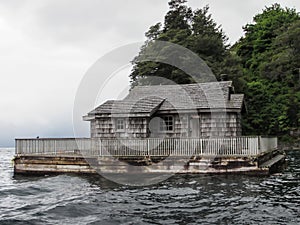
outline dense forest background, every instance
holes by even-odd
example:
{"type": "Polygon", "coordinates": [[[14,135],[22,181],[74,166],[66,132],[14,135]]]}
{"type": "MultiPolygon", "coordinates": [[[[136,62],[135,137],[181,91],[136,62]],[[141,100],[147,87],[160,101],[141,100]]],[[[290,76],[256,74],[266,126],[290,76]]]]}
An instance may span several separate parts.
{"type": "Polygon", "coordinates": [[[244,93],[246,109],[242,121],[244,135],[258,134],[263,135],[277,135],[284,141],[290,142],[296,139],[299,134],[300,116],[300,17],[296,9],[284,8],[277,4],[266,7],[262,12],[254,16],[253,23],[244,25],[244,36],[234,44],[230,46],[226,35],[218,24],[212,19],[208,6],[194,10],[187,6],[185,0],[170,0],[169,5],[169,10],[165,16],[163,23],[158,23],[150,27],[146,34],[147,39],[139,54],[133,61],[133,69],[130,75],[132,86],[139,84],[145,77],[157,76],[166,78],[180,84],[206,81],[208,80],[194,80],[176,67],[161,63],[151,62],[140,62],[143,55],[143,49],[156,40],[166,41],[178,44],[189,49],[201,57],[208,65],[219,80],[221,74],[227,74],[234,84],[236,93],[244,93]]]}

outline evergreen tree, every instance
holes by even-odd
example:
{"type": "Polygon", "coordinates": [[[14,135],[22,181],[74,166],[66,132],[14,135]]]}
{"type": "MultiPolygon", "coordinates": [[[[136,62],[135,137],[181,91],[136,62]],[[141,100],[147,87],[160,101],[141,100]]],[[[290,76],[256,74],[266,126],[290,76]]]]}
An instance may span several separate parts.
{"type": "MultiPolygon", "coordinates": [[[[202,9],[193,10],[185,4],[186,0],[171,0],[169,3],[170,9],[167,13],[163,24],[158,23],[150,27],[146,34],[147,39],[138,56],[133,61],[133,70],[130,75],[132,86],[139,84],[156,84],[157,80],[152,80],[150,79],[146,80],[142,78],[154,76],[165,78],[179,84],[193,83],[196,82],[213,81],[210,79],[200,74],[201,71],[194,71],[193,75],[198,80],[194,80],[188,75],[179,69],[173,66],[156,62],[141,62],[144,55],[144,50],[156,40],[162,41],[166,41],[180,45],[190,50],[195,53],[203,59],[217,76],[224,72],[230,72],[237,71],[236,66],[238,62],[228,49],[227,38],[220,27],[214,21],[209,13],[208,14],[209,7],[207,6],[202,9]]],[[[168,52],[168,56],[172,58],[172,54],[176,55],[180,54],[177,52],[168,52]]],[[[155,49],[163,54],[166,49],[155,49]]],[[[166,84],[162,81],[158,81],[162,84],[166,84]]]]}
{"type": "Polygon", "coordinates": [[[244,27],[245,37],[240,40],[237,45],[238,47],[237,54],[241,57],[243,64],[244,68],[249,69],[255,76],[259,76],[259,70],[257,70],[261,63],[269,60],[268,54],[269,52],[273,53],[274,48],[273,47],[275,39],[283,32],[285,32],[292,23],[299,19],[298,13],[294,9],[282,8],[279,4],[275,4],[270,7],[265,8],[262,13],[256,15],[253,19],[254,23],[252,24],[248,24],[244,27]]]}
{"type": "MultiPolygon", "coordinates": [[[[299,129],[300,121],[300,15],[295,9],[283,8],[278,4],[267,7],[260,13],[254,16],[253,23],[247,24],[244,28],[245,35],[230,48],[227,44],[227,38],[220,27],[214,21],[208,11],[208,6],[194,11],[185,4],[186,0],[171,0],[169,4],[170,8],[166,15],[163,23],[158,23],[150,27],[146,34],[147,39],[139,54],[133,61],[133,69],[130,75],[132,86],[139,84],[165,84],[165,80],[149,79],[142,79],[146,77],[158,77],[165,78],[179,84],[208,81],[196,70],[194,74],[195,80],[176,67],[162,63],[140,60],[147,54],[153,54],[145,50],[157,40],[175,43],[189,49],[203,59],[217,76],[225,72],[233,82],[237,92],[245,93],[246,114],[242,116],[243,130],[245,134],[286,135],[293,129],[299,129]]],[[[153,53],[157,53],[171,57],[181,53],[169,51],[165,47],[152,49],[153,53]]]]}
{"type": "Polygon", "coordinates": [[[248,114],[243,116],[243,123],[246,133],[257,134],[287,135],[291,129],[299,127],[300,117],[299,108],[300,110],[300,81],[299,77],[300,73],[300,18],[298,13],[294,9],[282,8],[279,4],[275,4],[270,7],[266,7],[263,12],[253,17],[254,23],[244,26],[245,36],[235,44],[234,49],[240,58],[244,68],[244,78],[247,82],[245,91],[248,114]]]}

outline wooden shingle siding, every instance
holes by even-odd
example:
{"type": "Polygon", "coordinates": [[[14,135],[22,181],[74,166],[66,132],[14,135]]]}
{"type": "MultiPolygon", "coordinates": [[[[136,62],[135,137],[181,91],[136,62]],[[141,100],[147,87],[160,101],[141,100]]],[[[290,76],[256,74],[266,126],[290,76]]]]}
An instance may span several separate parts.
{"type": "Polygon", "coordinates": [[[113,124],[111,119],[109,118],[105,118],[107,119],[102,119],[92,120],[91,123],[91,136],[92,138],[96,137],[107,138],[111,138],[115,137],[115,135],[114,128],[115,130],[114,124],[113,124]]]}
{"type": "Polygon", "coordinates": [[[237,136],[241,135],[241,133],[240,116],[236,113],[225,113],[219,114],[202,113],[204,114],[200,114],[200,122],[201,136],[205,137],[214,136],[218,137],[223,136],[228,137],[233,136],[237,136]]]}

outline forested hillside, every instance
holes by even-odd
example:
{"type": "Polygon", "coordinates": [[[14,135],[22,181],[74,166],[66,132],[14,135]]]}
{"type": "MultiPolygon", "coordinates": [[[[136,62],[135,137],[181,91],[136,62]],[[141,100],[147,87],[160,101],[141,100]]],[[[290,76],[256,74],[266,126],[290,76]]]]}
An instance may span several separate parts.
{"type": "Polygon", "coordinates": [[[274,135],[280,136],[283,140],[291,141],[293,137],[292,132],[299,130],[300,120],[300,17],[295,9],[284,8],[277,4],[267,7],[253,17],[253,23],[244,25],[244,36],[232,46],[227,45],[228,40],[220,25],[216,24],[209,12],[209,6],[194,10],[187,6],[185,0],[172,0],[168,3],[170,8],[165,17],[163,23],[158,23],[150,27],[146,34],[147,39],[139,54],[133,61],[133,70],[130,76],[133,86],[139,84],[140,78],[152,76],[164,77],[179,84],[197,82],[202,81],[193,79],[177,68],[169,65],[153,62],[139,62],[140,58],[143,54],[143,49],[152,42],[156,40],[168,41],[186,47],[201,57],[210,67],[218,80],[222,73],[228,74],[229,79],[233,80],[236,92],[244,93],[246,109],[243,118],[243,128],[244,134],[251,134],[274,135]]]}
{"type": "Polygon", "coordinates": [[[279,4],[275,4],[264,9],[262,13],[255,15],[252,24],[247,24],[244,28],[245,36],[236,43],[232,48],[241,60],[243,71],[243,77],[246,81],[245,95],[248,112],[244,117],[244,130],[248,133],[253,134],[258,133],[262,134],[285,135],[298,128],[300,123],[300,25],[300,18],[298,13],[293,9],[282,8],[279,4]]]}

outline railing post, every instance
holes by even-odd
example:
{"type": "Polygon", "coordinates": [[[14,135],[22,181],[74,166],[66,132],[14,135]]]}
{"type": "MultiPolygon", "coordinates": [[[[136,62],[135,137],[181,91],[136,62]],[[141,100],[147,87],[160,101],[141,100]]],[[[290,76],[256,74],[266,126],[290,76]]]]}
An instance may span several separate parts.
{"type": "Polygon", "coordinates": [[[148,137],[147,142],[147,152],[149,158],[150,156],[150,142],[149,144],[150,139],[148,137]]]}
{"type": "Polygon", "coordinates": [[[258,153],[261,153],[262,151],[261,140],[261,136],[258,136],[257,138],[258,148],[257,146],[258,150],[258,153]]]}
{"type": "MultiPolygon", "coordinates": [[[[99,139],[100,144],[99,145],[99,155],[102,156],[103,154],[103,148],[101,139],[99,139]]],[[[91,146],[95,146],[93,143],[93,139],[89,139],[91,140],[91,146]]]]}
{"type": "Polygon", "coordinates": [[[17,156],[18,152],[18,144],[16,138],[15,140],[15,153],[17,156]]]}
{"type": "Polygon", "coordinates": [[[202,140],[204,140],[200,138],[199,141],[200,139],[200,154],[202,157],[203,153],[203,145],[202,140]]]}
{"type": "Polygon", "coordinates": [[[54,142],[54,155],[57,155],[57,143],[55,139],[54,142]]]}

